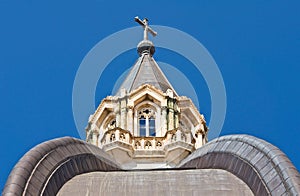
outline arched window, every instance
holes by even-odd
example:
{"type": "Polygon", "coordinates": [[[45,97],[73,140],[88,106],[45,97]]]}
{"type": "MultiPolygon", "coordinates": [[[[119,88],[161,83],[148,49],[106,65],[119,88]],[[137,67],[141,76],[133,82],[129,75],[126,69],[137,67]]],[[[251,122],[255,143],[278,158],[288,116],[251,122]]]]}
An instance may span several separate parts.
{"type": "Polygon", "coordinates": [[[155,121],[155,114],[153,110],[149,108],[144,108],[138,113],[139,115],[139,136],[156,136],[155,121]]]}
{"type": "Polygon", "coordinates": [[[143,116],[141,116],[139,120],[139,124],[140,136],[146,136],[146,118],[143,116]]]}
{"type": "Polygon", "coordinates": [[[155,136],[155,121],[154,117],[150,117],[149,120],[149,135],[151,136],[155,136]]]}
{"type": "Polygon", "coordinates": [[[116,120],[114,119],[112,120],[108,123],[107,127],[109,130],[115,128],[116,126],[116,120]]]}

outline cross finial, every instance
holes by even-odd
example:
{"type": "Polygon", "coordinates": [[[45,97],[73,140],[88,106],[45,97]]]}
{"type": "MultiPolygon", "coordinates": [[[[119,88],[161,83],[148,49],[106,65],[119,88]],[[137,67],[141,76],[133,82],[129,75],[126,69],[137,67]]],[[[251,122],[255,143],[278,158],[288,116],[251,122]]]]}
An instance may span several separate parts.
{"type": "Polygon", "coordinates": [[[154,36],[158,35],[157,34],[157,32],[156,32],[149,27],[148,23],[148,19],[146,18],[142,21],[137,15],[135,18],[135,21],[141,25],[144,29],[144,40],[148,40],[148,32],[149,32],[154,36]]]}

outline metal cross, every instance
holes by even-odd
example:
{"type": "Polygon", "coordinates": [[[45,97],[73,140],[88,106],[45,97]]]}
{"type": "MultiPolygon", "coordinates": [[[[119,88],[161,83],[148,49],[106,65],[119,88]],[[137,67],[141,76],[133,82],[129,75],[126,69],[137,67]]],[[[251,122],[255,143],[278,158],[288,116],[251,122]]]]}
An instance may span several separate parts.
{"type": "Polygon", "coordinates": [[[148,40],[148,32],[149,32],[154,36],[158,35],[157,34],[157,32],[156,32],[149,27],[148,23],[148,19],[146,18],[145,17],[143,21],[140,19],[139,18],[137,15],[135,18],[135,21],[141,25],[144,29],[144,40],[148,40]]]}

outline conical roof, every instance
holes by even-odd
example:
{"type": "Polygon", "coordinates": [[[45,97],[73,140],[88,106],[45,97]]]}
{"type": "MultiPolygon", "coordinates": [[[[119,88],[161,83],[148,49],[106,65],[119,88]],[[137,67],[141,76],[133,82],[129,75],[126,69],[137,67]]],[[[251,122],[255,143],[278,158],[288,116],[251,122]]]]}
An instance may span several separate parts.
{"type": "Polygon", "coordinates": [[[116,95],[121,95],[121,89],[124,89],[129,93],[141,86],[145,84],[149,84],[162,91],[165,92],[169,89],[173,91],[175,96],[177,96],[177,93],[169,82],[164,74],[152,56],[154,52],[147,50],[141,51],[141,47],[139,47],[139,46],[143,44],[143,47],[145,47],[144,43],[141,44],[140,42],[138,49],[140,56],[134,65],[124,81],[117,92],[116,95]]]}

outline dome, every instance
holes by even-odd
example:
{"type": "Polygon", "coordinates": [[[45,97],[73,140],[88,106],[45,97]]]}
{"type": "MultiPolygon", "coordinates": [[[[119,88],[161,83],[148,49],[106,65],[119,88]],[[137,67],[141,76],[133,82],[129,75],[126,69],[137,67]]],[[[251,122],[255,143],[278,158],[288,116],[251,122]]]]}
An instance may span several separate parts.
{"type": "Polygon", "coordinates": [[[150,53],[150,54],[152,57],[155,51],[155,48],[153,43],[151,41],[147,40],[144,40],[140,42],[137,47],[137,51],[138,51],[140,57],[143,53],[150,53]]]}

